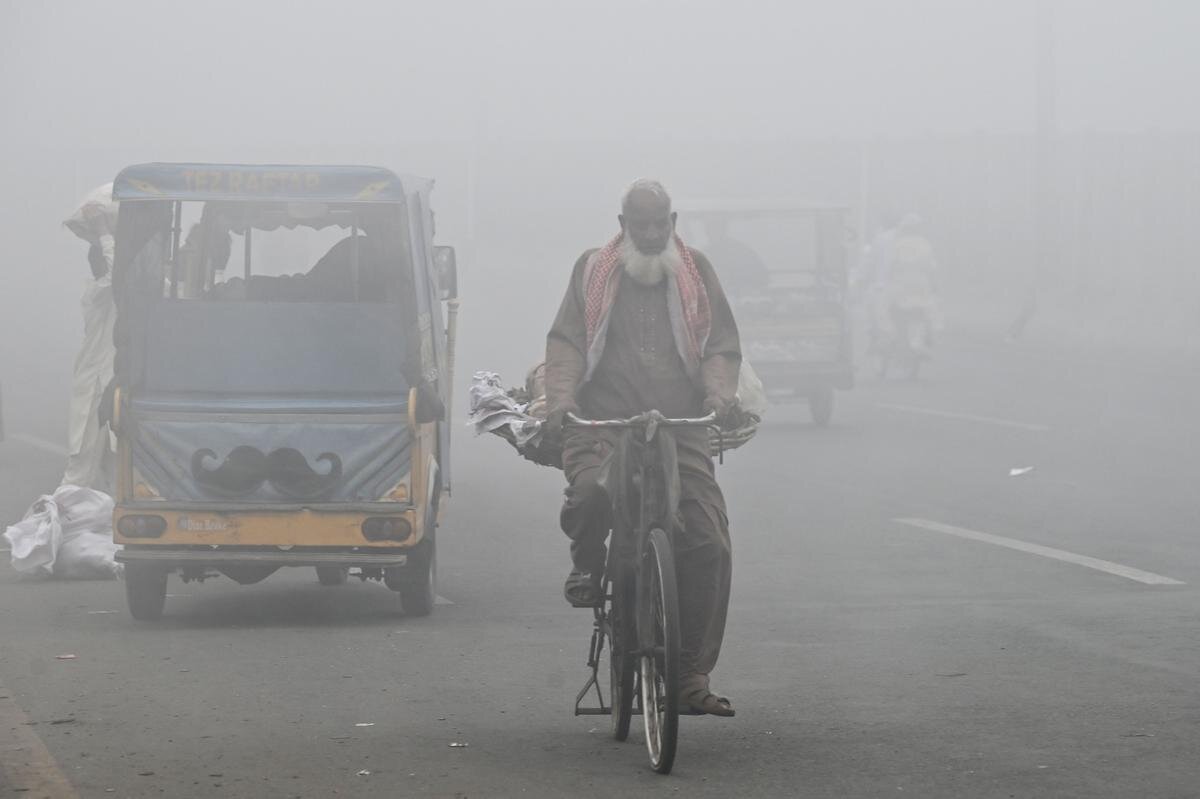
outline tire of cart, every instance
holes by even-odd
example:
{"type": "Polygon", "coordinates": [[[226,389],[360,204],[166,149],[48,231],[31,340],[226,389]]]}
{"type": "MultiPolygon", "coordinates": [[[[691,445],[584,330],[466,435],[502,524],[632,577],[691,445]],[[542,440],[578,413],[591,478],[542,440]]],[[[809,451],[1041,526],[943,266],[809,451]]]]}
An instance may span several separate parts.
{"type": "Polygon", "coordinates": [[[814,423],[821,427],[828,427],[832,418],[834,406],[834,391],[831,385],[822,385],[813,390],[808,396],[810,411],[814,423]]]}
{"type": "Polygon", "coordinates": [[[168,570],[155,564],[135,563],[126,563],[124,571],[124,579],[127,602],[130,613],[133,618],[140,621],[152,621],[161,618],[164,609],[168,576],[168,570]]]}
{"type": "Polygon", "coordinates": [[[407,563],[403,566],[384,569],[384,581],[387,587],[400,595],[401,604],[405,614],[411,616],[427,616],[432,612],[435,600],[436,576],[436,545],[434,537],[430,534],[409,551],[407,563]]]}

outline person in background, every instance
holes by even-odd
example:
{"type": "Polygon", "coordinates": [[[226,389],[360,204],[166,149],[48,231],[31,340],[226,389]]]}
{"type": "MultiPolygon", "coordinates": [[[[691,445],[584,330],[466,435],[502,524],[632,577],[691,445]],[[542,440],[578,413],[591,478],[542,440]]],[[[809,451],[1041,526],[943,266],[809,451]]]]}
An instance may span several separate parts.
{"type": "Polygon", "coordinates": [[[113,378],[113,327],[115,312],[111,281],[117,210],[117,204],[112,199],[112,184],[95,189],[64,225],[89,245],[87,256],[91,272],[81,302],[83,318],[83,340],[74,365],[68,427],[68,455],[62,483],[92,488],[112,493],[114,457],[107,423],[101,421],[99,411],[106,389],[113,378]]]}
{"type": "Polygon", "coordinates": [[[708,239],[706,253],[713,263],[721,264],[729,293],[736,295],[748,295],[763,292],[769,287],[769,272],[763,260],[752,247],[730,235],[727,221],[719,218],[705,220],[704,230],[708,239]]]}
{"type": "Polygon", "coordinates": [[[937,281],[938,262],[932,245],[924,233],[924,221],[915,214],[908,214],[897,227],[891,250],[890,268],[884,286],[884,296],[893,331],[896,327],[895,318],[897,314],[921,313],[926,321],[926,335],[915,340],[912,345],[919,355],[927,357],[933,342],[933,334],[940,331],[942,326],[937,281]]]}
{"type": "Polygon", "coordinates": [[[876,352],[886,345],[885,339],[891,335],[892,327],[887,305],[886,286],[891,277],[892,258],[899,220],[893,213],[885,212],[880,214],[876,229],[864,251],[863,264],[857,281],[857,292],[865,308],[868,333],[868,354],[876,352]]]}

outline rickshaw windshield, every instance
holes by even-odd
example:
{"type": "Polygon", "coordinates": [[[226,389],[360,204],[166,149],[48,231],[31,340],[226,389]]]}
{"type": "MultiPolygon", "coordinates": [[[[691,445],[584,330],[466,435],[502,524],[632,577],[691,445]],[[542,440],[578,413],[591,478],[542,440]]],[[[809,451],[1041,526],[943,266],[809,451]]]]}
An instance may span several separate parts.
{"type": "Polygon", "coordinates": [[[122,383],[154,395],[273,396],[280,397],[404,395],[414,382],[417,313],[414,301],[412,249],[403,203],[240,202],[163,200],[124,203],[118,227],[115,281],[118,304],[118,369],[122,383]]]}
{"type": "Polygon", "coordinates": [[[775,210],[681,213],[680,218],[687,241],[702,250],[714,263],[728,292],[735,296],[768,295],[778,291],[824,292],[830,285],[840,285],[844,278],[845,262],[840,252],[844,233],[840,228],[840,217],[822,210],[795,211],[775,210]]]}
{"type": "Polygon", "coordinates": [[[161,291],[163,299],[238,301],[338,301],[395,302],[403,296],[405,277],[411,282],[411,256],[401,207],[390,205],[338,204],[285,202],[167,201],[129,203],[119,225],[118,246],[127,265],[125,281],[147,299],[161,291]]]}

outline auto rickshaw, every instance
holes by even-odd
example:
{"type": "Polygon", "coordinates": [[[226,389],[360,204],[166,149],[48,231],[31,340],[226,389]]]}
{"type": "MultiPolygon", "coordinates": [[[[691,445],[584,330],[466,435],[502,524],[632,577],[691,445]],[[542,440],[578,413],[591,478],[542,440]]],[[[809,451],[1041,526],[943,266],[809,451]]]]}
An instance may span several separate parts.
{"type": "Polygon", "coordinates": [[[170,573],[190,582],[222,574],[244,584],[258,582],[283,566],[314,567],[321,584],[339,584],[350,574],[382,581],[399,595],[406,614],[425,615],[433,608],[436,532],[450,490],[449,427],[457,304],[454,251],[433,244],[432,181],[364,166],[265,166],[155,163],[128,167],[115,178],[113,195],[120,203],[113,272],[116,358],[110,417],[117,441],[118,474],[114,526],[131,615],[140,620],[160,617],[170,573]]]}
{"type": "Polygon", "coordinates": [[[678,219],[688,243],[696,245],[711,258],[732,305],[742,339],[743,356],[753,365],[771,401],[807,401],[815,424],[826,427],[831,421],[834,405],[834,390],[854,387],[848,288],[847,234],[849,229],[849,209],[836,206],[809,206],[777,201],[723,201],[680,202],[678,219]]]}

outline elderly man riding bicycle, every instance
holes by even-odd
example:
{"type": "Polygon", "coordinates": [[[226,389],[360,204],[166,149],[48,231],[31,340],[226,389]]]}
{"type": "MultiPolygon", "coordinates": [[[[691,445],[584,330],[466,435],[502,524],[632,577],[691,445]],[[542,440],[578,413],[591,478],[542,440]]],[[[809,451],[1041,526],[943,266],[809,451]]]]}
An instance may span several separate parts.
{"type": "MultiPolygon", "coordinates": [[[[684,245],[675,232],[676,215],[661,183],[640,179],[625,192],[618,220],[622,231],[602,248],[586,251],[576,262],[567,292],[548,336],[546,365],[547,431],[563,437],[563,465],[568,484],[560,525],[571,540],[572,569],[563,591],[572,605],[590,607],[602,601],[607,535],[611,525],[611,504],[598,478],[616,439],[612,431],[571,426],[562,429],[568,413],[594,419],[626,418],[655,409],[668,417],[698,417],[711,412],[723,420],[735,412],[741,353],[737,325],[712,265],[702,253],[684,245]]],[[[681,523],[672,543],[675,553],[681,621],[680,708],[727,717],[735,714],[730,700],[710,690],[709,675],[717,662],[725,627],[731,580],[731,550],[725,501],[716,480],[706,429],[695,427],[677,431],[681,523]]]]}

